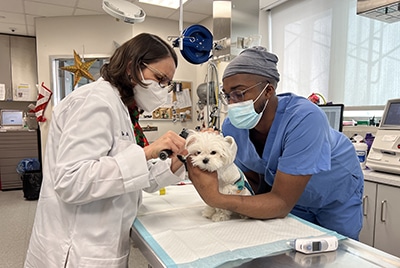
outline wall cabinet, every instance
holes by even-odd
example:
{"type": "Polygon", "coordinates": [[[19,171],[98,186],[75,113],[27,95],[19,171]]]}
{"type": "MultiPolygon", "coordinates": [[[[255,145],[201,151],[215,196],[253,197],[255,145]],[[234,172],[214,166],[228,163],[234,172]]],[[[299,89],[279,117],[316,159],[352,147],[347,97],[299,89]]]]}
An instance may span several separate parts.
{"type": "Polygon", "coordinates": [[[363,210],[364,215],[363,228],[360,234],[360,241],[391,254],[400,257],[400,229],[397,227],[400,226],[400,207],[397,205],[400,204],[400,188],[383,184],[373,182],[365,181],[364,188],[363,210]]]}
{"type": "Polygon", "coordinates": [[[38,82],[37,77],[36,40],[34,37],[15,36],[7,35],[0,35],[0,84],[5,84],[5,98],[0,100],[15,101],[36,101],[37,97],[37,86],[38,82]]]}
{"type": "Polygon", "coordinates": [[[17,166],[20,161],[25,158],[39,158],[38,144],[40,132],[38,131],[14,131],[0,132],[0,190],[22,189],[22,183],[21,176],[16,171],[17,166]]]}
{"type": "Polygon", "coordinates": [[[9,36],[7,35],[0,35],[0,84],[4,84],[5,86],[5,97],[4,99],[0,98],[0,100],[12,100],[12,91],[11,70],[11,66],[10,43],[9,36]]]}

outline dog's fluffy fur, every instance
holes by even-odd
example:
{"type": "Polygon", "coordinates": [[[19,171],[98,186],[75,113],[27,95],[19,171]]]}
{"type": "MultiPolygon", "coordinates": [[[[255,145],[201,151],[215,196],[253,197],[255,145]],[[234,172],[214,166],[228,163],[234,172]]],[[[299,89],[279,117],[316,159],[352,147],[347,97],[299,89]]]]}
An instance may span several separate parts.
{"type": "MultiPolygon", "coordinates": [[[[191,157],[193,165],[210,172],[217,171],[219,183],[219,190],[222,194],[243,195],[251,195],[251,192],[245,187],[243,187],[243,182],[241,187],[236,183],[241,176],[245,180],[244,174],[240,172],[238,167],[233,163],[237,152],[237,146],[235,140],[230,136],[224,137],[212,132],[198,132],[190,131],[186,141],[186,147],[191,157]]],[[[214,221],[223,221],[231,219],[232,212],[224,209],[214,208],[207,206],[202,213],[204,217],[209,218],[214,221]]]]}

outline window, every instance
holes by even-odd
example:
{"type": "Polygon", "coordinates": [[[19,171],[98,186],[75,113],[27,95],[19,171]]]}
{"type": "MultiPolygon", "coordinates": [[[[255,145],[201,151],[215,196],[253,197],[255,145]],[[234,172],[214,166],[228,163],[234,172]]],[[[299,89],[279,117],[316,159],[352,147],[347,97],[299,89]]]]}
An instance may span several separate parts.
{"type": "Polygon", "coordinates": [[[400,94],[400,75],[396,74],[396,70],[400,70],[400,37],[399,32],[400,22],[387,23],[357,15],[356,10],[356,0],[307,0],[303,1],[289,1],[271,10],[272,51],[279,56],[278,68],[281,74],[281,81],[277,89],[278,92],[292,92],[306,97],[314,91],[323,94],[327,100],[336,103],[344,103],[345,107],[354,106],[384,106],[388,99],[398,98],[400,94]]]}
{"type": "MultiPolygon", "coordinates": [[[[73,58],[59,57],[52,57],[52,77],[53,99],[53,105],[55,106],[66,96],[70,93],[76,88],[85,84],[91,82],[88,78],[82,77],[78,83],[75,87],[73,87],[74,81],[74,74],[70,72],[61,69],[61,67],[74,65],[75,63],[73,58]]],[[[100,77],[100,69],[102,65],[108,61],[108,57],[102,56],[97,57],[93,56],[89,56],[82,59],[83,63],[92,59],[97,59],[90,68],[89,71],[92,75],[95,80],[100,77]]]]}

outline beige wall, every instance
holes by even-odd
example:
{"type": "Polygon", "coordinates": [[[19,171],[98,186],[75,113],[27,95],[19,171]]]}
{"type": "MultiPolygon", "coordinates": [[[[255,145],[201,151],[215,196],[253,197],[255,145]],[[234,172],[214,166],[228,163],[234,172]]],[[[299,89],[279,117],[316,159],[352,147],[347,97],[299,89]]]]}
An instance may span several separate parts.
{"type": "MultiPolygon", "coordinates": [[[[136,35],[142,32],[149,32],[158,35],[166,40],[168,36],[175,36],[179,35],[179,25],[178,21],[174,21],[148,17],[143,23],[132,25],[117,21],[109,15],[94,16],[55,17],[51,18],[40,18],[36,20],[38,71],[38,79],[39,83],[44,82],[48,87],[52,87],[50,58],[53,56],[68,55],[73,56],[73,50],[75,50],[81,55],[111,55],[114,50],[114,41],[121,44],[136,35]]],[[[205,77],[207,64],[197,65],[190,64],[184,60],[177,47],[176,49],[179,59],[178,67],[174,79],[193,82],[193,113],[194,119],[185,123],[173,123],[170,121],[142,121],[142,125],[153,125],[158,126],[159,135],[170,129],[178,133],[184,128],[194,128],[198,123],[196,120],[196,103],[198,99],[196,93],[196,89],[198,84],[203,82],[205,77]]],[[[52,105],[49,104],[44,115],[48,119],[45,123],[41,123],[42,137],[42,148],[44,153],[49,125],[51,118],[52,105]]],[[[211,19],[202,24],[212,30],[209,26],[212,21],[211,19]]]]}

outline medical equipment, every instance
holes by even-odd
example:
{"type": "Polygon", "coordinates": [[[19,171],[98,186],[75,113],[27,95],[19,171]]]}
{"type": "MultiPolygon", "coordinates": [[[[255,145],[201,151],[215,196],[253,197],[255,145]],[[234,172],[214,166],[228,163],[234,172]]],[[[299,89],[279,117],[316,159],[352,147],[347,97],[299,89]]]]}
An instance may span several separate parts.
{"type": "Polygon", "coordinates": [[[366,166],[377,171],[382,171],[396,174],[400,174],[400,99],[392,99],[387,102],[379,128],[377,131],[368,156],[366,166]]]}
{"type": "Polygon", "coordinates": [[[337,249],[338,247],[338,241],[337,237],[328,235],[324,236],[323,236],[304,238],[299,238],[288,242],[289,246],[290,246],[297,251],[301,252],[305,254],[317,253],[333,251],[337,249]]]}
{"type": "MultiPolygon", "coordinates": [[[[165,149],[161,151],[160,150],[159,156],[160,160],[166,160],[171,154],[172,156],[173,151],[169,149],[165,149]]],[[[188,133],[186,128],[183,128],[179,135],[180,136],[185,139],[186,139],[189,133],[188,133]]]]}
{"type": "Polygon", "coordinates": [[[124,22],[132,24],[137,23],[143,22],[145,20],[146,14],[143,9],[128,1],[122,0],[103,0],[102,7],[105,12],[114,17],[118,20],[122,20],[124,22]]]}
{"type": "Polygon", "coordinates": [[[343,119],[344,105],[342,104],[326,104],[322,105],[318,105],[325,113],[327,116],[330,126],[336,130],[340,132],[342,132],[343,126],[343,119]]]}

